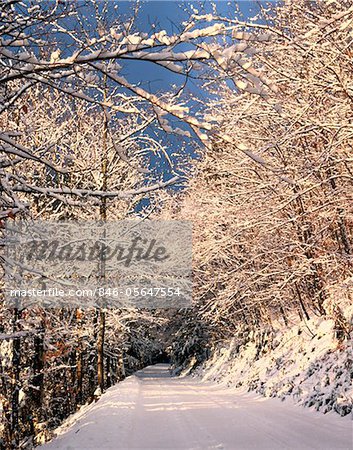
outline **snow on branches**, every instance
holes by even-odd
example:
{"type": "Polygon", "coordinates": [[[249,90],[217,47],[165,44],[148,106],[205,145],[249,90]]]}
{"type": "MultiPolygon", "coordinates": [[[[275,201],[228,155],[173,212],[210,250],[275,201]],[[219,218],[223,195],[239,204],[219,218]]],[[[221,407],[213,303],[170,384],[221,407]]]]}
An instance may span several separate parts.
{"type": "MultiPolygon", "coordinates": [[[[253,47],[256,42],[262,44],[270,39],[243,30],[243,25],[228,23],[220,17],[192,15],[178,33],[170,34],[163,30],[148,34],[136,30],[135,17],[124,23],[120,17],[110,18],[109,1],[102,8],[96,0],[89,0],[81,7],[69,2],[46,3],[36,0],[28,4],[16,0],[3,2],[0,8],[2,23],[0,30],[0,52],[2,63],[0,70],[0,94],[1,100],[0,121],[3,131],[0,136],[2,159],[2,179],[6,179],[6,174],[14,163],[17,170],[21,165],[21,161],[31,160],[34,166],[50,167],[59,174],[66,170],[62,165],[49,162],[48,151],[30,138],[33,131],[30,122],[26,116],[27,127],[20,126],[24,133],[19,137],[11,136],[23,121],[24,111],[29,108],[28,101],[34,86],[41,86],[44,91],[55,93],[64,101],[74,99],[85,104],[88,110],[96,106],[111,115],[109,127],[114,126],[118,116],[133,117],[141,124],[148,120],[149,125],[167,133],[173,133],[188,137],[192,132],[207,145],[211,145],[207,134],[213,127],[198,113],[194,113],[184,100],[182,95],[190,78],[198,79],[202,89],[203,79],[219,83],[221,79],[234,80],[237,89],[262,95],[266,95],[275,89],[252,61],[260,50],[253,47]],[[177,88],[178,95],[171,91],[169,95],[152,92],[139,83],[131,81],[129,73],[123,74],[122,67],[137,61],[141,64],[155,64],[167,71],[180,75],[184,79],[177,88]],[[177,122],[184,124],[178,127],[177,122]]],[[[59,193],[46,186],[41,186],[42,192],[49,195],[59,193]]],[[[12,180],[7,179],[6,191],[11,192],[12,180]]],[[[63,185],[60,194],[70,191],[71,187],[63,185]]],[[[84,190],[80,193],[87,197],[91,196],[89,191],[84,190]]],[[[28,192],[28,185],[21,188],[28,192]]],[[[74,193],[81,192],[76,187],[74,193]]]]}

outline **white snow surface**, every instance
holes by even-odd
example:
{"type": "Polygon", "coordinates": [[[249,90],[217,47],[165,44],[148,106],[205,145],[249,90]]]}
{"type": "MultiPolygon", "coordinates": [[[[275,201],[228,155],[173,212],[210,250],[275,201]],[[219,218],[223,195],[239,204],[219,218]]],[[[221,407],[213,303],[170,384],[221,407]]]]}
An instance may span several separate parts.
{"type": "Polygon", "coordinates": [[[57,438],[40,448],[47,449],[216,449],[269,449],[273,450],[336,449],[352,449],[352,423],[347,417],[341,418],[333,413],[325,415],[297,406],[290,402],[284,403],[277,399],[267,399],[253,393],[247,393],[220,385],[190,377],[171,377],[167,365],[160,364],[148,367],[109,389],[98,402],[84,407],[65,422],[57,431],[57,438]]]}

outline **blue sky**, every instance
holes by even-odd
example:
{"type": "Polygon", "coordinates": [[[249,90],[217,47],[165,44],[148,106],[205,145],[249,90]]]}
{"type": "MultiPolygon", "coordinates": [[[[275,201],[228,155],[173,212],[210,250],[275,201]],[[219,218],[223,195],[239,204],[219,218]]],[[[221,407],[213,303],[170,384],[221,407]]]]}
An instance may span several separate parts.
{"type": "MultiPolygon", "coordinates": [[[[193,1],[189,2],[161,0],[157,1],[142,1],[136,23],[136,28],[140,31],[150,33],[164,29],[170,34],[177,33],[181,23],[188,18],[188,13],[185,8],[190,12],[193,6],[201,13],[212,12],[212,5],[210,1],[193,1]]],[[[184,81],[184,76],[173,73],[152,63],[132,61],[124,63],[122,72],[130,81],[140,85],[144,88],[153,92],[162,91],[168,91],[173,84],[180,86],[184,81]]],[[[173,135],[155,135],[156,130],[153,128],[149,131],[154,138],[161,139],[166,146],[169,156],[173,161],[172,153],[182,145],[179,138],[173,135]]],[[[134,2],[128,1],[117,1],[110,3],[114,8],[116,14],[128,17],[133,10],[134,2]]],[[[162,155],[156,156],[150,162],[159,173],[163,173],[165,177],[169,178],[170,167],[162,155]]],[[[234,2],[217,1],[217,10],[220,15],[234,17],[235,13],[234,2]]],[[[245,18],[253,16],[258,6],[257,1],[248,1],[239,3],[241,11],[245,18]]],[[[189,91],[204,99],[207,94],[200,88],[201,84],[190,80],[185,91],[187,96],[189,91]]],[[[187,154],[194,156],[193,146],[186,144],[187,154]]],[[[190,107],[197,108],[197,104],[191,100],[190,107]]],[[[179,164],[174,168],[179,172],[179,164]]],[[[184,128],[179,122],[177,126],[184,128]]],[[[174,119],[169,118],[173,124],[174,119]]]]}
{"type": "MultiPolygon", "coordinates": [[[[173,1],[157,0],[151,1],[147,0],[142,2],[138,16],[137,23],[138,27],[141,31],[148,32],[152,32],[152,26],[156,26],[156,30],[164,29],[169,33],[177,32],[179,24],[187,18],[187,13],[182,9],[192,6],[196,8],[200,11],[204,8],[206,12],[211,12],[211,1],[191,1],[187,2],[181,1],[173,1]]],[[[167,89],[173,83],[182,82],[181,77],[157,66],[153,64],[143,63],[143,83],[151,90],[167,89]]],[[[230,1],[217,1],[217,10],[221,15],[234,16],[234,2],[230,1]]],[[[252,15],[251,11],[257,8],[257,1],[239,1],[240,9],[246,18],[252,15]]],[[[129,73],[129,80],[135,82],[141,82],[141,65],[138,63],[132,63],[129,73]]],[[[133,7],[134,2],[130,1],[112,1],[123,15],[129,15],[133,7]]]]}
{"type": "MultiPolygon", "coordinates": [[[[166,30],[168,34],[177,34],[178,30],[182,28],[182,24],[196,8],[200,14],[212,12],[212,1],[171,1],[159,0],[149,1],[141,1],[138,14],[135,23],[135,31],[144,32],[150,34],[162,30],[166,30]]],[[[192,142],[186,138],[184,141],[177,135],[161,132],[155,126],[151,126],[145,131],[164,145],[169,158],[165,158],[164,154],[151,155],[150,161],[150,168],[165,179],[170,178],[170,173],[183,173],[183,166],[189,157],[195,157],[195,147],[192,142]],[[173,168],[168,164],[168,159],[173,161],[173,168]],[[174,158],[175,153],[180,155],[174,158]]],[[[131,83],[139,85],[145,89],[153,92],[170,91],[172,85],[182,86],[185,80],[185,76],[176,74],[147,61],[123,61],[118,61],[122,68],[121,73],[131,83]]],[[[121,23],[127,23],[132,15],[136,6],[135,1],[127,1],[111,0],[108,5],[108,14],[103,15],[106,19],[106,26],[112,26],[116,19],[121,23]]],[[[189,79],[183,94],[188,101],[188,106],[194,110],[190,113],[194,115],[199,103],[193,100],[191,93],[204,100],[210,95],[202,89],[202,81],[194,81],[189,79]]],[[[238,16],[234,1],[217,1],[217,11],[219,15],[233,18],[238,16]]],[[[238,2],[242,17],[239,19],[247,19],[255,15],[258,8],[258,1],[244,1],[238,2]]],[[[84,23],[93,35],[97,32],[98,24],[95,19],[95,13],[90,9],[85,9],[83,2],[81,11],[85,19],[84,23]]],[[[169,122],[181,128],[189,128],[181,123],[175,123],[176,119],[172,117],[168,117],[169,122]]],[[[99,4],[103,10],[104,2],[99,4]]]]}

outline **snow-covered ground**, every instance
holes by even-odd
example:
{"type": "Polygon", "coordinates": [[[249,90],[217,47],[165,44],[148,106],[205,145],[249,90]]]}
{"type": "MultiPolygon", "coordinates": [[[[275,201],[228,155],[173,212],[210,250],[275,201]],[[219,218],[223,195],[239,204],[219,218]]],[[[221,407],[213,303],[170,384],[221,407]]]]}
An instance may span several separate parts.
{"type": "Polygon", "coordinates": [[[295,405],[289,402],[284,403],[277,399],[268,399],[252,393],[242,393],[234,389],[189,377],[170,377],[167,365],[160,364],[146,368],[111,388],[104,394],[97,403],[86,406],[69,418],[59,430],[57,438],[40,448],[47,449],[190,449],[269,449],[273,450],[352,449],[352,424],[348,417],[341,418],[334,414],[323,415],[295,405]]]}
{"type": "MultiPolygon", "coordinates": [[[[332,411],[342,416],[352,416],[353,396],[353,343],[350,338],[339,342],[335,336],[335,321],[327,317],[318,317],[286,327],[278,327],[267,335],[261,330],[250,333],[243,341],[237,336],[225,347],[218,348],[204,364],[196,369],[195,374],[205,381],[215,381],[228,386],[240,387],[247,391],[254,391],[268,397],[278,397],[284,400],[290,397],[295,402],[324,413],[332,411]]],[[[353,315],[353,306],[345,309],[346,320],[351,322],[353,315]]]]}

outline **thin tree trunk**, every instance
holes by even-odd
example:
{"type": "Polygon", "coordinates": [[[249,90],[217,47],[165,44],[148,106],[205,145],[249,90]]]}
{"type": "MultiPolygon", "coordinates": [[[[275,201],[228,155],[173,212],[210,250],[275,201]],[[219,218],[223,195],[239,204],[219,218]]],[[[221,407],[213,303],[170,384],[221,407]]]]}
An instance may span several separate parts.
{"type": "MultiPolygon", "coordinates": [[[[98,385],[103,393],[104,387],[104,348],[106,317],[104,309],[100,306],[99,313],[99,324],[97,344],[97,353],[98,375],[98,385]]],[[[102,181],[102,191],[106,191],[108,187],[108,165],[107,144],[108,120],[104,110],[103,134],[102,145],[102,161],[101,165],[102,181]]],[[[106,222],[107,218],[107,200],[104,196],[101,201],[100,212],[100,217],[103,222],[106,222]]],[[[102,254],[100,271],[101,279],[104,285],[105,279],[105,261],[102,254]]],[[[104,98],[106,102],[106,78],[104,81],[105,86],[104,93],[104,98]]],[[[104,228],[104,238],[106,234],[106,230],[104,228]]]]}
{"type": "Polygon", "coordinates": [[[44,337],[45,331],[42,322],[40,329],[34,338],[34,347],[33,370],[34,375],[33,377],[32,384],[34,388],[32,393],[33,405],[33,418],[34,416],[37,423],[42,422],[42,404],[43,400],[44,376],[43,369],[44,371],[44,337]]]}
{"type": "MultiPolygon", "coordinates": [[[[12,359],[12,385],[11,408],[11,423],[10,427],[11,433],[11,438],[13,445],[17,448],[19,441],[19,401],[20,379],[20,356],[21,344],[20,337],[13,338],[12,359]]],[[[17,307],[14,308],[13,321],[13,332],[18,331],[18,323],[21,316],[21,311],[17,307]]]]}
{"type": "Polygon", "coordinates": [[[81,405],[83,402],[83,394],[82,390],[83,386],[83,359],[82,350],[81,335],[82,321],[81,314],[82,314],[80,309],[76,309],[76,321],[79,333],[78,334],[78,341],[76,351],[76,381],[77,385],[76,392],[76,405],[81,405]]]}
{"type": "MultiPolygon", "coordinates": [[[[350,243],[344,217],[345,216],[345,212],[343,208],[338,206],[337,210],[338,222],[338,227],[341,239],[345,252],[349,255],[352,253],[351,245],[350,243]]],[[[330,167],[328,170],[328,174],[331,178],[330,179],[330,184],[332,189],[336,194],[337,188],[336,180],[331,176],[336,172],[334,168],[330,167]]]]}
{"type": "Polygon", "coordinates": [[[102,393],[105,387],[104,384],[104,349],[105,327],[105,313],[102,308],[101,310],[100,308],[99,315],[100,319],[99,326],[97,346],[98,354],[98,361],[97,359],[98,367],[98,385],[100,388],[102,393]]]}
{"type": "Polygon", "coordinates": [[[310,317],[304,304],[302,298],[300,291],[298,287],[297,283],[295,283],[295,287],[298,299],[303,313],[306,319],[306,320],[310,320],[310,317]]]}

